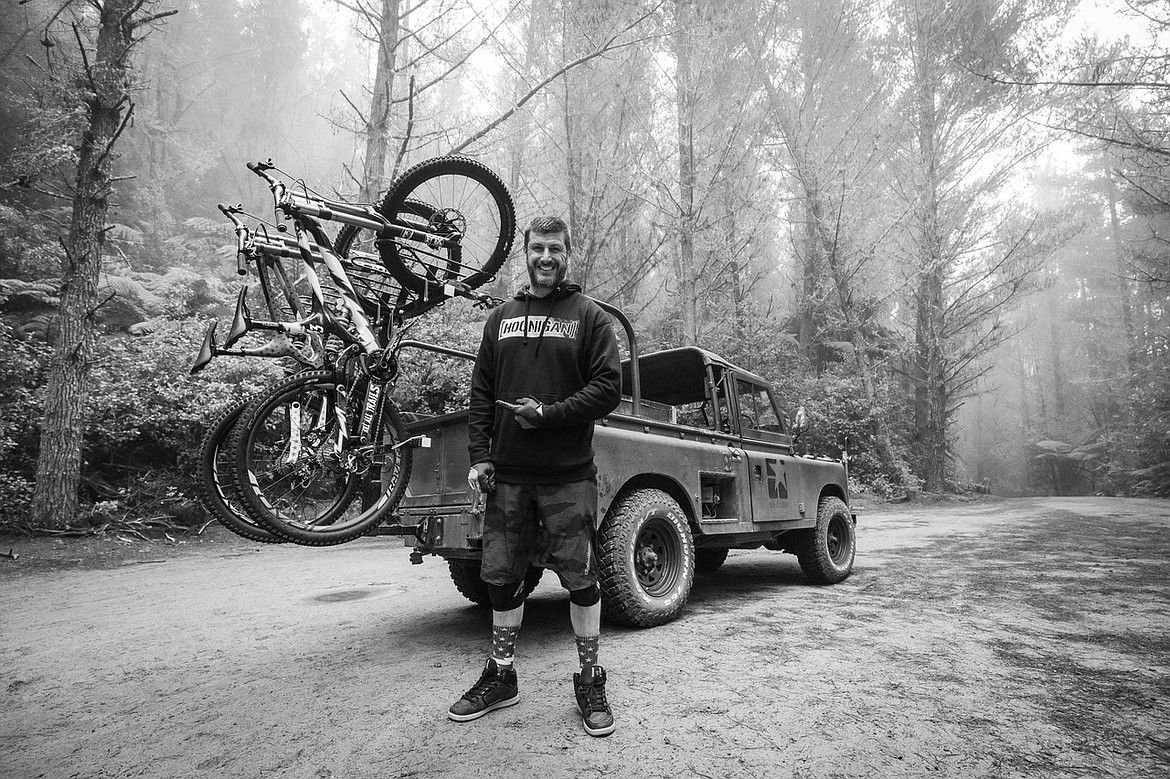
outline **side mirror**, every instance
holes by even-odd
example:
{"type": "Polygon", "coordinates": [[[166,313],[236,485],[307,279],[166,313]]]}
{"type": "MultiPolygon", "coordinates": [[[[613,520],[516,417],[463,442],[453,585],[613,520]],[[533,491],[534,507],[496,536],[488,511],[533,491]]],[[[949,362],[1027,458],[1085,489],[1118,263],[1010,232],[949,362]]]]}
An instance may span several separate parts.
{"type": "Polygon", "coordinates": [[[807,414],[803,406],[799,406],[791,425],[790,432],[793,445],[795,445],[801,436],[808,428],[807,414]]]}

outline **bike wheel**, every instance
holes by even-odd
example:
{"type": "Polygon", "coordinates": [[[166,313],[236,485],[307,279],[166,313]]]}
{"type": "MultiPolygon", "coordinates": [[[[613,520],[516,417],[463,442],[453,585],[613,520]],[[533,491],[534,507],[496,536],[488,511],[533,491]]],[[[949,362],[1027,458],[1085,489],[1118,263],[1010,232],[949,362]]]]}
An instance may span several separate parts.
{"type": "MultiPolygon", "coordinates": [[[[410,448],[393,448],[406,438],[398,411],[385,399],[378,401],[378,433],[361,438],[347,432],[345,448],[338,454],[335,444],[341,422],[337,411],[339,377],[331,372],[312,372],[284,380],[249,408],[245,419],[238,425],[234,441],[235,473],[241,478],[238,487],[249,515],[277,535],[303,545],[324,546],[347,542],[370,532],[397,504],[408,482],[412,458],[410,448]],[[378,483],[378,498],[367,507],[359,497],[367,474],[378,483]]],[[[363,379],[349,396],[350,408],[365,409],[367,382],[363,379]]]]}
{"type": "Polygon", "coordinates": [[[479,162],[464,157],[446,156],[425,161],[410,169],[394,182],[378,210],[393,224],[425,231],[446,238],[458,238],[457,246],[437,249],[424,242],[396,238],[379,242],[383,261],[405,286],[429,298],[427,285],[457,282],[475,288],[492,279],[507,257],[515,237],[515,214],[512,199],[506,187],[496,174],[479,162]]]}
{"type": "Polygon", "coordinates": [[[207,511],[229,530],[247,539],[264,543],[282,543],[286,541],[254,521],[244,508],[232,477],[233,459],[229,443],[233,432],[251,399],[241,399],[225,408],[203,438],[201,445],[198,498],[207,511]]]}

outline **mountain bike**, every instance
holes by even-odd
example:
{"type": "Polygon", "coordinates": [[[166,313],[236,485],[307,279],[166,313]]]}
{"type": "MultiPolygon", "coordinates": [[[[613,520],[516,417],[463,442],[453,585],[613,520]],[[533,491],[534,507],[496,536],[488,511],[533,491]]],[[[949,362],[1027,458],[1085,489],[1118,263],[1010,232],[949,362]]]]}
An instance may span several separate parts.
{"type": "MultiPolygon", "coordinates": [[[[500,302],[472,290],[498,269],[511,245],[514,222],[511,200],[501,182],[493,191],[482,185],[490,170],[462,158],[442,160],[442,166],[416,166],[411,191],[430,181],[457,184],[459,169],[475,173],[465,186],[431,190],[431,195],[447,195],[454,200],[429,204],[410,198],[398,198],[394,186],[383,203],[400,204],[386,216],[374,210],[304,194],[291,194],[286,184],[269,174],[270,164],[247,165],[270,184],[276,213],[294,226],[297,248],[306,266],[324,265],[337,295],[332,308],[315,276],[309,276],[313,312],[297,322],[259,321],[242,314],[248,329],[274,329],[290,335],[295,327],[318,326],[343,346],[325,370],[304,371],[281,381],[247,406],[232,430],[228,446],[234,453],[234,488],[250,518],[282,538],[313,546],[343,543],[371,531],[397,504],[409,479],[412,446],[426,443],[406,437],[401,418],[389,395],[397,373],[397,355],[405,318],[413,317],[453,297],[465,297],[484,307],[500,302]],[[392,302],[383,287],[377,295],[353,280],[362,267],[373,277],[388,273],[401,283],[392,302]],[[317,218],[341,221],[353,229],[338,236],[347,242],[344,262],[326,236],[317,218]],[[375,243],[382,264],[375,265],[361,249],[362,230],[375,243]],[[474,241],[469,230],[478,225],[494,233],[474,241]],[[467,192],[482,190],[491,202],[485,206],[482,197],[467,199],[467,192]],[[367,477],[376,487],[363,491],[367,477]]],[[[284,242],[258,241],[258,250],[278,254],[284,242]]]]}

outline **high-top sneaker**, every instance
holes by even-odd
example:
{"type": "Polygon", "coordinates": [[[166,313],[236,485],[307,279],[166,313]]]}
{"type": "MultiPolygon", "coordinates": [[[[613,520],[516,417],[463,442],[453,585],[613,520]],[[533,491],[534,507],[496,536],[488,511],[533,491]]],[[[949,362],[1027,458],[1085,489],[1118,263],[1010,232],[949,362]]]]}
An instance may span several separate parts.
{"type": "Polygon", "coordinates": [[[606,698],[605,686],[606,682],[606,672],[601,666],[593,666],[590,678],[585,678],[579,672],[573,675],[577,706],[586,732],[592,736],[606,736],[615,730],[615,721],[606,698]]]}
{"type": "Polygon", "coordinates": [[[500,668],[494,659],[489,658],[478,682],[458,701],[451,706],[448,713],[449,719],[458,722],[474,720],[492,711],[514,705],[519,702],[517,675],[513,668],[500,668]]]}

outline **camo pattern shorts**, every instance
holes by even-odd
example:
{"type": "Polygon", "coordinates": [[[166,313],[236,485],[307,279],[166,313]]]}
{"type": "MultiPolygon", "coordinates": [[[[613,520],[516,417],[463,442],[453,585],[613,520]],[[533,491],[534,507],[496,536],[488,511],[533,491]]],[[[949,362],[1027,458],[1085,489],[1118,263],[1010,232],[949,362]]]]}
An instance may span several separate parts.
{"type": "Polygon", "coordinates": [[[594,538],[598,498],[596,478],[560,484],[516,484],[498,483],[495,492],[488,497],[484,521],[481,579],[490,584],[504,585],[522,582],[531,563],[557,572],[563,586],[570,591],[589,588],[597,583],[597,568],[594,550],[594,538]]]}

